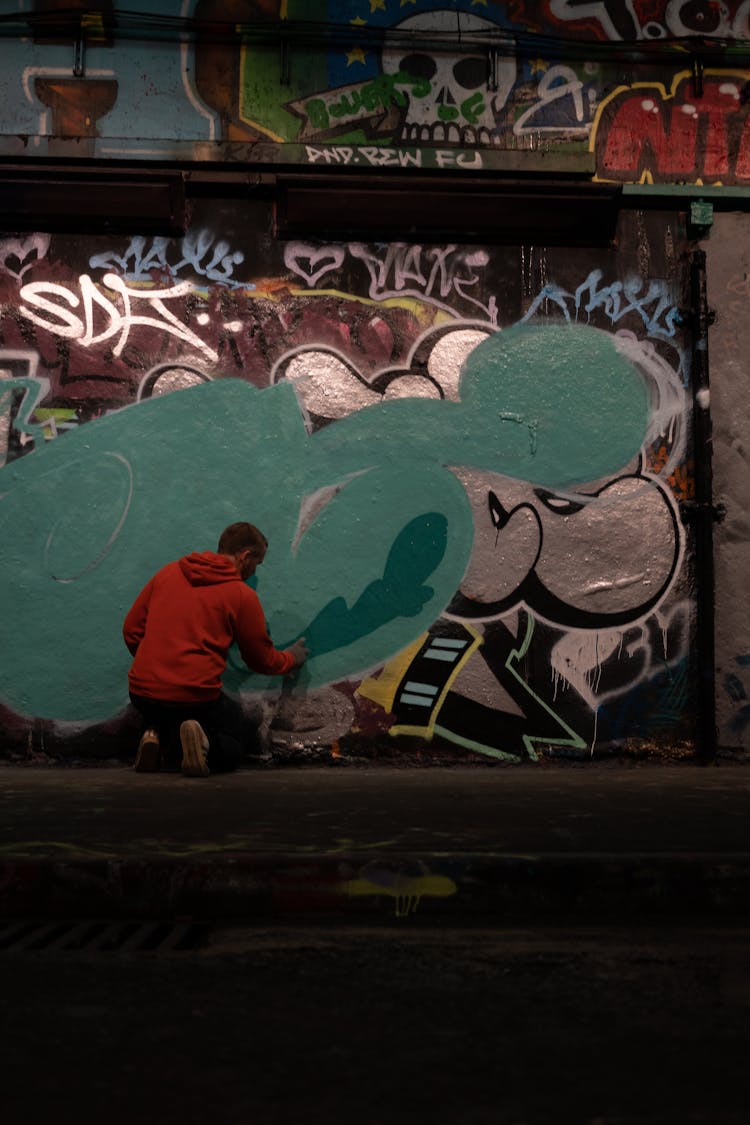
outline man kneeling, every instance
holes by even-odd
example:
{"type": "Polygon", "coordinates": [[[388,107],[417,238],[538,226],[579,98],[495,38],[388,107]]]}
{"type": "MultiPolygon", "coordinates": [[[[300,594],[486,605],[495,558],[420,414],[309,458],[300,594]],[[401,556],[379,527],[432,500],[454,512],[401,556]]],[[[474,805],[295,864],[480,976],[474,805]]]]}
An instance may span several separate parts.
{"type": "Polygon", "coordinates": [[[257,594],[245,583],[264,559],[268,544],[263,534],[253,524],[237,522],[223,530],[216,551],[194,552],[161,568],[140,592],[124,620],[123,638],[134,659],[129,674],[130,699],[145,722],[133,768],[143,772],[158,770],[169,747],[180,745],[182,756],[182,772],[191,777],[235,769],[243,757],[241,708],[222,692],[222,679],[231,645],[236,641],[242,659],[252,671],[281,676],[302,665],[309,654],[302,637],[284,651],[275,648],[268,634],[263,610],[257,594]]]}

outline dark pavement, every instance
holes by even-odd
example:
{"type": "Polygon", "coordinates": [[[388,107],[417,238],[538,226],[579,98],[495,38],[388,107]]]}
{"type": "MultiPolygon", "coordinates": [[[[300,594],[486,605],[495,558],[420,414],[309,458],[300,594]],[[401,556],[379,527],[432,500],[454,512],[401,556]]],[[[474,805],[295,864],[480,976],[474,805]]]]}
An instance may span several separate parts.
{"type": "Polygon", "coordinates": [[[423,927],[405,921],[394,927],[312,926],[218,928],[205,948],[183,952],[8,952],[0,957],[3,1125],[151,1125],[255,1125],[578,1125],[746,1125],[750,1012],[750,946],[747,927],[596,927],[566,931],[423,927]]]}
{"type": "Polygon", "coordinates": [[[676,918],[741,921],[750,915],[750,763],[723,762],[715,766],[581,764],[575,767],[413,768],[339,766],[287,769],[248,768],[233,775],[188,780],[177,773],[137,774],[125,766],[86,768],[0,766],[0,913],[4,919],[83,916],[218,919],[258,922],[346,922],[389,925],[444,923],[459,926],[676,918]]]}
{"type": "Polygon", "coordinates": [[[407,1125],[738,1125],[747,1120],[747,1057],[750,1023],[750,765],[590,765],[570,767],[416,768],[381,767],[249,768],[235,775],[196,780],[173,773],[142,775],[124,767],[0,767],[0,1041],[3,1045],[2,1122],[129,1125],[134,1120],[193,1125],[219,1117],[223,1123],[407,1125]]]}

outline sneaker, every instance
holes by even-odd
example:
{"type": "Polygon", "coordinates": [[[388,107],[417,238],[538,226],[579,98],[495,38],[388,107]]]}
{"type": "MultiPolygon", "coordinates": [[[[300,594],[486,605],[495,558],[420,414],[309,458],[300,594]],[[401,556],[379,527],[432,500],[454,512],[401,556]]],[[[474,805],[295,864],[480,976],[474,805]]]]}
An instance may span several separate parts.
{"type": "Polygon", "coordinates": [[[146,729],[142,735],[139,744],[133,768],[139,772],[154,772],[159,770],[161,765],[161,754],[159,738],[157,732],[152,729],[146,729]]]}
{"type": "Polygon", "coordinates": [[[204,777],[209,775],[209,768],[207,763],[208,739],[200,724],[195,720],[185,720],[180,727],[180,738],[182,749],[182,773],[188,776],[197,777],[204,777]]]}

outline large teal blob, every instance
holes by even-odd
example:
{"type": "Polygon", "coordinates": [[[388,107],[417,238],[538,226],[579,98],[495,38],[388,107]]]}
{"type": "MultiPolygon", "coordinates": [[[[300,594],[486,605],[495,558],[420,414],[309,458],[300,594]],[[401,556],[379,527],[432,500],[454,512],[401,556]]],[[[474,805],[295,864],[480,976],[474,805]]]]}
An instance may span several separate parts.
{"type": "MultiPolygon", "coordinates": [[[[605,334],[585,327],[518,327],[492,336],[469,355],[461,380],[461,403],[398,398],[362,410],[311,435],[306,432],[292,385],[282,384],[260,391],[239,380],[216,381],[130,407],[60,437],[0,470],[4,539],[0,563],[0,643],[4,656],[0,688],[1,700],[23,714],[70,720],[103,720],[126,703],[129,656],[121,640],[121,620],[138,592],[157,567],[192,550],[214,549],[222,527],[238,519],[249,519],[264,530],[271,545],[256,582],[273,639],[280,648],[305,634],[312,652],[302,680],[309,688],[364,673],[406,646],[440,615],[459,585],[471,553],[472,519],[465,493],[449,467],[479,467],[555,488],[597,478],[621,468],[639,449],[648,421],[647,393],[640,376],[605,334]]],[[[268,690],[280,681],[249,674],[233,657],[225,681],[230,690],[268,690]]]]}

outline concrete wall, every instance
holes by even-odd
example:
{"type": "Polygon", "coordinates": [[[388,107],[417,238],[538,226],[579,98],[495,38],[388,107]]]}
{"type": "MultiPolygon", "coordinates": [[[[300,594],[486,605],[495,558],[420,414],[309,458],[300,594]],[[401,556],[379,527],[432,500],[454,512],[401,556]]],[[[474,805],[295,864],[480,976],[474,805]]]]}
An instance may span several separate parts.
{"type": "Polygon", "coordinates": [[[304,632],[314,654],[294,688],[246,674],[234,660],[226,679],[281,747],[322,744],[368,753],[378,746],[511,760],[690,744],[693,734],[691,549],[677,506],[691,491],[689,345],[678,309],[684,308],[686,250],[678,218],[624,212],[615,250],[279,241],[273,238],[270,204],[205,199],[194,204],[192,228],[183,239],[37,234],[6,237],[0,244],[3,500],[1,648],[12,656],[2,674],[5,750],[79,748],[130,730],[121,618],[155,567],[189,550],[213,548],[223,526],[240,517],[259,523],[272,543],[257,586],[279,646],[304,632]]]}
{"type": "Polygon", "coordinates": [[[727,515],[715,528],[717,711],[720,744],[731,749],[750,749],[750,515],[750,475],[748,469],[748,450],[750,446],[750,375],[747,363],[750,352],[750,289],[750,221],[746,215],[731,213],[718,215],[706,247],[709,275],[709,300],[717,315],[710,334],[711,401],[713,427],[714,493],[716,503],[724,505],[727,515]]]}
{"type": "MultiPolygon", "coordinates": [[[[470,754],[484,760],[691,748],[696,731],[695,551],[679,505],[694,498],[685,216],[679,193],[696,184],[713,191],[750,184],[745,68],[703,63],[709,39],[734,46],[748,38],[747,6],[666,2],[495,4],[363,4],[359,16],[338,1],[142,0],[138,12],[111,2],[80,18],[64,4],[10,1],[0,46],[0,186],[42,164],[63,178],[87,159],[95,170],[178,167],[188,183],[189,225],[184,237],[93,234],[83,205],[61,224],[51,182],[40,206],[50,222],[20,220],[0,238],[0,489],[4,514],[0,641],[12,658],[0,676],[3,751],[22,753],[128,743],[134,729],[125,694],[127,655],[118,636],[122,615],[155,566],[185,551],[213,546],[224,523],[247,517],[262,525],[273,545],[258,585],[277,644],[305,632],[315,655],[292,692],[248,676],[233,662],[227,681],[279,747],[322,744],[343,750],[470,754]],[[262,174],[295,173],[486,175],[629,184],[614,241],[606,248],[587,247],[587,214],[556,249],[567,214],[550,198],[552,238],[527,234],[522,247],[465,237],[404,242],[275,237],[271,198],[254,195],[262,174]],[[195,183],[210,163],[228,177],[225,193],[195,183]],[[675,210],[638,210],[652,204],[674,185],[675,210]]],[[[747,644],[726,607],[748,620],[743,581],[741,362],[742,218],[717,221],[709,242],[710,296],[720,313],[710,344],[717,415],[715,472],[730,515],[717,533],[721,742],[744,741],[747,644]]],[[[472,228],[472,187],[448,219],[458,232],[472,228]]]]}

